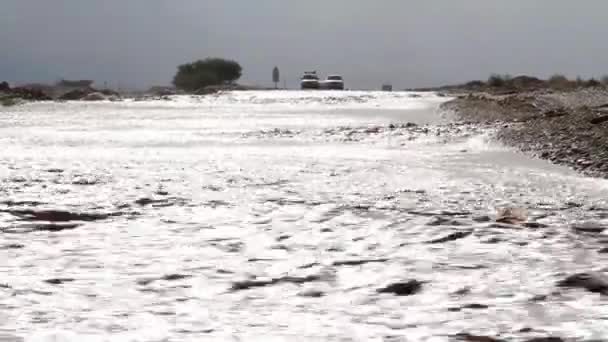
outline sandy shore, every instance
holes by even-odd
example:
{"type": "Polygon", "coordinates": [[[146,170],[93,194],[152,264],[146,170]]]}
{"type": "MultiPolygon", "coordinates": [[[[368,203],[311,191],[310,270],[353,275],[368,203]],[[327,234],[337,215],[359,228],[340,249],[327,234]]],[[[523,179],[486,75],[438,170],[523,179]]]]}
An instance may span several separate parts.
{"type": "Polygon", "coordinates": [[[496,95],[480,92],[457,94],[455,99],[443,105],[443,108],[454,112],[460,120],[470,122],[493,122],[499,127],[495,138],[505,144],[517,147],[523,151],[558,164],[566,165],[590,176],[608,178],[608,91],[603,88],[588,88],[564,92],[547,90],[524,91],[506,95],[496,95]]]}

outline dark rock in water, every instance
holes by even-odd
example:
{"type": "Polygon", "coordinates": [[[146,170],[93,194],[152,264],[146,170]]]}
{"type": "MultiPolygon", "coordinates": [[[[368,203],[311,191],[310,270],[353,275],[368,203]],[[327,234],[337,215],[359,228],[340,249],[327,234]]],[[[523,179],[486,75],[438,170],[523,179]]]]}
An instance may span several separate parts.
{"type": "Polygon", "coordinates": [[[526,222],[521,225],[527,228],[546,228],[549,226],[538,222],[526,222]]]}
{"type": "Polygon", "coordinates": [[[455,296],[464,296],[471,293],[471,288],[469,287],[465,287],[451,293],[450,295],[455,296]]]}
{"type": "Polygon", "coordinates": [[[600,223],[588,222],[584,222],[586,223],[581,223],[572,225],[572,229],[578,232],[587,233],[602,233],[606,228],[606,227],[599,224],[600,223]]]}
{"type": "Polygon", "coordinates": [[[96,185],[98,182],[98,180],[94,179],[87,178],[83,177],[79,177],[75,179],[72,182],[73,185],[81,185],[85,186],[90,185],[96,185]]]}
{"type": "Polygon", "coordinates": [[[178,280],[185,279],[192,277],[191,275],[177,274],[168,274],[170,275],[166,275],[159,278],[146,278],[138,280],[137,283],[139,285],[145,286],[159,280],[170,281],[174,281],[178,280]]]}
{"type": "Polygon", "coordinates": [[[0,249],[21,249],[25,247],[24,245],[20,244],[8,244],[6,245],[0,246],[0,249]]]}
{"type": "Polygon", "coordinates": [[[548,296],[546,295],[536,295],[529,299],[529,301],[533,302],[537,302],[544,301],[548,299],[548,296]]]}
{"type": "Polygon", "coordinates": [[[357,260],[337,261],[333,262],[332,266],[353,266],[362,265],[368,263],[379,263],[388,261],[390,259],[383,258],[381,259],[377,259],[357,260]]]}
{"type": "Polygon", "coordinates": [[[282,235],[276,238],[277,243],[278,242],[289,239],[291,236],[286,234],[284,235],[282,235]]]}
{"type": "Polygon", "coordinates": [[[473,342],[503,342],[504,340],[499,339],[487,336],[475,335],[470,334],[466,333],[460,333],[456,335],[455,336],[456,340],[460,341],[473,342]]]}
{"type": "Polygon", "coordinates": [[[604,254],[608,253],[608,247],[604,247],[606,248],[603,248],[597,251],[599,252],[597,253],[604,254]]]}
{"type": "Polygon", "coordinates": [[[169,274],[171,275],[166,275],[161,278],[161,280],[169,281],[173,281],[178,280],[189,278],[191,277],[191,275],[175,274],[169,274]]]}
{"type": "Polygon", "coordinates": [[[276,283],[277,282],[272,279],[268,280],[249,280],[241,281],[233,283],[233,284],[231,288],[232,291],[247,290],[252,288],[268,286],[276,283]]]}
{"type": "Polygon", "coordinates": [[[432,244],[443,243],[453,241],[464,238],[472,234],[474,230],[470,230],[468,231],[461,231],[452,233],[444,237],[438,238],[427,242],[427,243],[432,244]]]}
{"type": "Polygon", "coordinates": [[[608,279],[604,275],[599,273],[590,272],[588,273],[580,273],[569,276],[563,280],[559,281],[556,286],[563,287],[582,288],[587,290],[591,292],[600,293],[608,295],[608,279]]]}
{"type": "Polygon", "coordinates": [[[47,169],[46,172],[53,173],[63,173],[64,171],[63,169],[55,168],[49,168],[51,169],[47,169]]]}
{"type": "Polygon", "coordinates": [[[486,222],[490,222],[491,220],[491,218],[489,216],[485,215],[483,216],[477,216],[473,218],[473,221],[476,222],[481,223],[486,222]]]}
{"type": "Polygon", "coordinates": [[[144,197],[136,200],[135,203],[141,206],[145,206],[147,205],[154,204],[167,203],[167,199],[153,199],[144,197]]]}
{"type": "Polygon", "coordinates": [[[297,277],[289,276],[277,278],[273,278],[265,280],[248,280],[236,282],[232,284],[231,290],[234,291],[245,290],[258,287],[262,287],[284,283],[300,284],[322,280],[322,277],[318,275],[311,275],[304,277],[297,277]]]}
{"type": "Polygon", "coordinates": [[[415,294],[419,292],[422,288],[423,282],[416,280],[410,280],[408,281],[391,284],[383,288],[377,290],[378,293],[390,293],[394,294],[398,296],[407,296],[415,294]]]}
{"type": "Polygon", "coordinates": [[[307,291],[304,291],[298,294],[299,296],[304,297],[319,298],[324,296],[325,294],[324,292],[317,290],[311,290],[307,291]]]}
{"type": "Polygon", "coordinates": [[[45,282],[49,284],[56,285],[60,285],[67,282],[72,282],[76,279],[70,278],[51,278],[53,279],[48,279],[43,282],[45,282]]]}
{"type": "Polygon", "coordinates": [[[79,227],[82,224],[72,223],[63,223],[55,224],[51,223],[47,224],[40,223],[42,224],[30,224],[21,226],[18,228],[28,228],[37,231],[44,231],[57,232],[65,230],[71,230],[79,227]]]}
{"type": "Polygon", "coordinates": [[[464,305],[460,307],[449,308],[448,311],[454,312],[458,312],[467,309],[475,309],[473,310],[481,309],[485,309],[489,308],[489,306],[482,304],[473,303],[471,304],[464,305]]]}
{"type": "Polygon", "coordinates": [[[430,226],[461,226],[464,224],[460,222],[455,220],[449,219],[442,217],[436,217],[426,225],[430,226]]]}
{"type": "Polygon", "coordinates": [[[608,121],[608,115],[603,115],[598,117],[597,117],[590,120],[590,123],[595,124],[600,124],[605,122],[608,121]]]}
{"type": "Polygon", "coordinates": [[[492,237],[486,240],[482,241],[482,243],[487,244],[496,244],[504,241],[504,240],[498,237],[492,237]]]}
{"type": "Polygon", "coordinates": [[[13,210],[0,210],[0,212],[5,212],[19,217],[23,220],[36,221],[62,222],[75,221],[94,221],[106,219],[110,216],[109,215],[100,213],[79,213],[60,210],[45,210],[23,209],[17,209],[13,210]]]}

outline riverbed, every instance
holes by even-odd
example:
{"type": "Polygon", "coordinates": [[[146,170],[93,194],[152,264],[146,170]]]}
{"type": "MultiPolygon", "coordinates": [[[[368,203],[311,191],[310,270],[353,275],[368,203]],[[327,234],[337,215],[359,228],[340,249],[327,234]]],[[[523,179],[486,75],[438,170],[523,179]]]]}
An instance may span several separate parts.
{"type": "Polygon", "coordinates": [[[164,100],[105,102],[32,103],[0,110],[0,337],[40,341],[444,341],[462,332],[518,340],[538,336],[557,336],[581,339],[608,337],[608,308],[604,297],[576,289],[558,289],[554,284],[564,276],[583,271],[603,271],[608,254],[598,252],[608,245],[608,234],[575,231],[571,226],[582,223],[608,224],[608,181],[579,175],[572,170],[529,157],[491,140],[492,126],[456,123],[439,105],[449,99],[432,93],[328,91],[246,91],[207,96],[177,96],[164,100]],[[498,208],[525,208],[528,212],[528,226],[500,225],[494,222],[498,208]],[[377,292],[388,285],[409,280],[421,281],[421,290],[406,296],[377,292]]]}

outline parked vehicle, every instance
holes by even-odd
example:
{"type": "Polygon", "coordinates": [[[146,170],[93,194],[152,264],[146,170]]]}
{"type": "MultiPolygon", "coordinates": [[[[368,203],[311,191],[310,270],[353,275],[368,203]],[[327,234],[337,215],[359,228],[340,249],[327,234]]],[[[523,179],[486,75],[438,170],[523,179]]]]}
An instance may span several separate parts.
{"type": "Polygon", "coordinates": [[[389,91],[389,92],[393,90],[393,86],[392,85],[387,83],[388,84],[383,84],[382,86],[382,90],[385,91],[389,91]]]}
{"type": "Polygon", "coordinates": [[[320,84],[319,79],[316,73],[316,71],[313,71],[309,72],[305,72],[301,79],[301,89],[318,89],[320,88],[320,84]]]}
{"type": "Polygon", "coordinates": [[[323,89],[342,90],[344,89],[344,81],[341,75],[329,75],[326,80],[322,83],[322,87],[323,89]]]}

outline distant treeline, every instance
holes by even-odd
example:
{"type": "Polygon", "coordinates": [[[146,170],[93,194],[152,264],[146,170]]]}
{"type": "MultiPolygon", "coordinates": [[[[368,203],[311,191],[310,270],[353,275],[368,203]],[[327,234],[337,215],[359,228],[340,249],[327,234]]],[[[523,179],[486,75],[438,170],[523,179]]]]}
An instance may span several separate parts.
{"type": "Polygon", "coordinates": [[[589,87],[608,87],[608,76],[605,76],[598,80],[594,78],[588,79],[583,79],[579,77],[575,79],[569,79],[565,76],[561,74],[556,74],[545,80],[531,76],[523,75],[513,77],[507,74],[492,74],[486,81],[478,80],[474,80],[463,84],[451,85],[432,88],[415,89],[418,90],[458,90],[481,91],[514,91],[543,89],[570,90],[589,87]]]}

